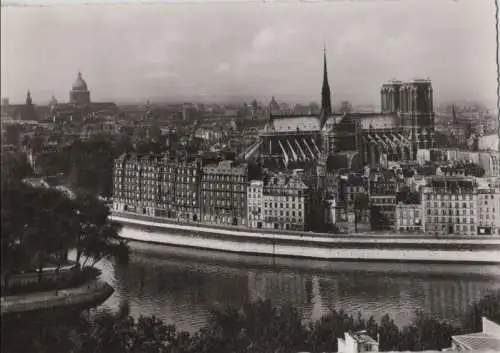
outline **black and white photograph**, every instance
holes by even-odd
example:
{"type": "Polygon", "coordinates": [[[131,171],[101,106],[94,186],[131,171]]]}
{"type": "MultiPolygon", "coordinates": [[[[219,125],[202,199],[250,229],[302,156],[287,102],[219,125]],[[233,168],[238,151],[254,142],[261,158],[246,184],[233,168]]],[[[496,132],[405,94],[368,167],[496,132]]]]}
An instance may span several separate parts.
{"type": "Polygon", "coordinates": [[[500,352],[500,0],[1,0],[1,352],[11,353],[229,353],[500,352]]]}

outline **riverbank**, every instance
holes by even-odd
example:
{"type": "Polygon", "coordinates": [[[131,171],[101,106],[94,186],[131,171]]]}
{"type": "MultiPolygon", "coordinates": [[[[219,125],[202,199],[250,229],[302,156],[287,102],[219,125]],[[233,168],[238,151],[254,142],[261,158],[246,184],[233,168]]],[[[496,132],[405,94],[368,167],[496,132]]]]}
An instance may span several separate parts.
{"type": "Polygon", "coordinates": [[[237,226],[214,224],[205,224],[201,222],[193,222],[179,221],[162,217],[145,215],[129,212],[121,212],[111,211],[111,218],[119,221],[123,219],[142,221],[149,221],[174,226],[177,228],[188,227],[205,228],[209,230],[234,231],[240,233],[247,233],[267,235],[285,235],[299,237],[304,237],[342,239],[348,238],[353,239],[368,239],[372,238],[383,239],[405,239],[409,240],[413,239],[426,240],[439,239],[443,240],[445,239],[476,240],[480,239],[496,241],[500,245],[500,236],[491,235],[487,236],[441,235],[437,235],[426,233],[399,233],[391,230],[362,232],[345,234],[341,233],[306,231],[276,230],[272,229],[252,228],[241,225],[237,226]]]}
{"type": "Polygon", "coordinates": [[[58,290],[54,290],[20,295],[6,296],[1,298],[1,317],[49,309],[76,306],[90,306],[103,301],[112,294],[114,290],[110,285],[103,281],[99,280],[95,280],[86,284],[77,287],[58,290]]]}
{"type": "MultiPolygon", "coordinates": [[[[36,284],[40,281],[40,274],[36,268],[34,271],[16,273],[7,275],[3,273],[0,277],[2,286],[2,296],[6,291],[8,296],[8,289],[12,287],[23,287],[36,284]]],[[[70,280],[73,276],[78,265],[75,261],[66,260],[66,264],[59,267],[55,266],[49,267],[44,267],[41,272],[43,283],[64,282],[70,280]]]]}
{"type": "Polygon", "coordinates": [[[361,237],[354,235],[327,235],[312,233],[287,234],[280,232],[255,232],[251,229],[243,230],[221,229],[201,224],[197,226],[165,222],[165,220],[128,218],[114,214],[111,219],[124,225],[120,234],[124,239],[175,246],[230,252],[251,255],[261,255],[330,260],[412,262],[479,263],[500,263],[500,238],[479,236],[475,238],[449,237],[445,238],[425,237],[406,237],[373,235],[361,237]]]}

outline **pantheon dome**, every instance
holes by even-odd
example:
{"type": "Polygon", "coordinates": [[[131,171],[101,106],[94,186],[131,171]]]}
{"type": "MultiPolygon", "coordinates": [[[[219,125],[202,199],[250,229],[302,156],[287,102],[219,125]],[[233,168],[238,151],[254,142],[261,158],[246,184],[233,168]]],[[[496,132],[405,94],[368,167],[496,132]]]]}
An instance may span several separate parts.
{"type": "Polygon", "coordinates": [[[87,85],[85,81],[82,77],[82,76],[81,72],[78,72],[78,74],[77,78],[73,84],[72,86],[72,90],[75,91],[87,91],[87,85]]]}
{"type": "Polygon", "coordinates": [[[82,76],[81,72],[78,72],[77,78],[73,84],[70,93],[70,103],[77,104],[90,104],[90,93],[88,90],[87,85],[85,81],[82,76]]]}

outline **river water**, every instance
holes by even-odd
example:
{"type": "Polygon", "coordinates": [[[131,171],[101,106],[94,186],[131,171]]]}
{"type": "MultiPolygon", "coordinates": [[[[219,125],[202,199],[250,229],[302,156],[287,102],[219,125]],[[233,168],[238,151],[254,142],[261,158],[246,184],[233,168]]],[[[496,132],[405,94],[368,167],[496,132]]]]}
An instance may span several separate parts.
{"type": "Polygon", "coordinates": [[[133,316],[154,315],[169,323],[173,323],[180,329],[192,332],[204,325],[212,309],[228,304],[238,306],[249,300],[270,299],[277,304],[290,303],[299,309],[305,320],[318,319],[331,308],[343,309],[355,315],[359,310],[366,317],[373,315],[378,319],[388,312],[399,326],[409,324],[418,309],[440,319],[445,319],[457,323],[469,305],[475,303],[490,290],[500,289],[500,265],[416,264],[351,262],[337,262],[250,256],[131,242],[132,253],[129,265],[118,265],[104,260],[99,265],[103,272],[102,277],[115,288],[115,293],[101,306],[116,310],[122,301],[127,301],[133,316]]]}

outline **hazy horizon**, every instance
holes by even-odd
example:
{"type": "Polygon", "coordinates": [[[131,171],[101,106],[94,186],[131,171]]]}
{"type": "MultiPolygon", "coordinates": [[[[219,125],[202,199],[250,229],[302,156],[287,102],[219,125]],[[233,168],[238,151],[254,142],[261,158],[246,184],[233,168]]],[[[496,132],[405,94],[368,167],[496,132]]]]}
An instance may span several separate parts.
{"type": "Polygon", "coordinates": [[[432,80],[437,104],[448,101],[475,101],[490,105],[496,101],[495,31],[493,0],[436,1],[407,0],[398,2],[380,1],[369,2],[227,3],[153,5],[116,5],[104,6],[86,5],[31,7],[2,7],[1,62],[2,97],[8,97],[12,103],[23,102],[29,88],[35,103],[44,104],[54,95],[61,103],[68,100],[69,91],[78,71],[82,72],[94,101],[140,102],[145,101],[189,101],[204,102],[268,100],[274,95],[278,101],[305,103],[320,100],[324,42],[327,50],[329,79],[334,102],[349,100],[355,105],[379,105],[380,85],[391,79],[405,80],[420,77],[428,77],[432,80]]]}

